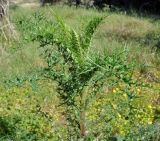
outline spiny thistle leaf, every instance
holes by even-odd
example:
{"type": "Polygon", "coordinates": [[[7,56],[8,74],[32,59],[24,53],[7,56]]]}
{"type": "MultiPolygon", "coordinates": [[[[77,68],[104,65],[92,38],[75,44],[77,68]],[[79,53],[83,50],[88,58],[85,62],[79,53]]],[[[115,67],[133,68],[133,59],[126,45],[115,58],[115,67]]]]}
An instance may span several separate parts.
{"type": "Polygon", "coordinates": [[[64,47],[68,48],[66,49],[69,50],[73,59],[76,63],[82,63],[82,53],[81,49],[80,38],[79,36],[74,30],[67,26],[63,20],[57,16],[55,16],[58,26],[57,31],[59,33],[56,33],[60,36],[58,36],[58,40],[62,43],[63,43],[64,47]]]}
{"type": "Polygon", "coordinates": [[[91,41],[93,37],[93,35],[95,32],[97,28],[104,18],[102,17],[96,17],[94,18],[89,22],[84,31],[84,33],[82,39],[83,45],[82,46],[84,50],[88,49],[90,47],[91,41]]]}
{"type": "Polygon", "coordinates": [[[70,36],[70,31],[71,31],[70,27],[65,24],[65,23],[59,16],[55,15],[56,23],[57,24],[56,28],[56,32],[55,31],[54,36],[56,34],[57,38],[59,41],[59,42],[63,43],[63,46],[67,48],[71,45],[69,44],[70,42],[71,34],[70,36]]]}
{"type": "Polygon", "coordinates": [[[54,36],[54,40],[53,38],[54,44],[56,44],[59,49],[59,50],[61,53],[65,61],[68,60],[73,61],[71,62],[76,62],[75,57],[76,59],[75,55],[72,54],[77,51],[73,51],[73,45],[71,45],[72,41],[71,43],[72,37],[71,33],[72,29],[71,31],[70,27],[68,27],[62,19],[56,15],[55,16],[57,26],[55,27],[53,28],[55,28],[55,32],[51,34],[55,35],[54,36]]]}
{"type": "Polygon", "coordinates": [[[73,30],[71,30],[71,33],[70,31],[71,35],[70,46],[71,44],[70,49],[71,50],[76,59],[76,60],[79,64],[82,63],[82,58],[83,60],[82,55],[81,47],[79,35],[73,30]]]}

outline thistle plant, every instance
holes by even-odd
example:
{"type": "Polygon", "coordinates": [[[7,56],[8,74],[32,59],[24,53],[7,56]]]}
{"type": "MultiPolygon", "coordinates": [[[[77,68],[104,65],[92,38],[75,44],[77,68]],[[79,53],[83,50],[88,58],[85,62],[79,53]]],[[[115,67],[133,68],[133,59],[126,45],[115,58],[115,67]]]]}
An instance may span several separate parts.
{"type": "Polygon", "coordinates": [[[91,20],[83,31],[82,34],[78,34],[75,30],[68,26],[57,16],[55,16],[56,22],[53,24],[49,25],[38,35],[36,39],[40,42],[40,46],[44,49],[44,55],[47,63],[47,67],[45,68],[43,73],[45,77],[54,81],[57,83],[57,88],[58,96],[61,102],[60,106],[61,105],[65,106],[65,115],[67,122],[69,140],[75,140],[81,138],[87,138],[86,113],[87,108],[91,101],[102,88],[106,81],[106,78],[113,76],[118,78],[120,75],[122,80],[127,74],[126,73],[129,68],[124,62],[122,62],[121,56],[116,55],[103,57],[99,55],[91,55],[89,51],[92,46],[92,40],[96,31],[97,31],[98,26],[102,23],[103,17],[96,17],[91,20]]]}
{"type": "Polygon", "coordinates": [[[99,70],[99,66],[100,62],[96,58],[92,64],[88,58],[89,49],[90,49],[93,36],[98,26],[103,19],[98,17],[91,20],[85,29],[83,35],[78,34],[77,32],[66,25],[60,18],[56,16],[56,23],[54,27],[43,35],[37,37],[40,42],[42,47],[50,45],[54,45],[50,48],[50,47],[45,48],[45,55],[48,66],[45,70],[45,76],[56,81],[58,86],[59,97],[62,103],[66,105],[66,113],[68,124],[74,127],[74,131],[79,132],[79,136],[86,136],[85,118],[86,98],[86,93],[85,91],[87,87],[97,71],[99,70]]]}

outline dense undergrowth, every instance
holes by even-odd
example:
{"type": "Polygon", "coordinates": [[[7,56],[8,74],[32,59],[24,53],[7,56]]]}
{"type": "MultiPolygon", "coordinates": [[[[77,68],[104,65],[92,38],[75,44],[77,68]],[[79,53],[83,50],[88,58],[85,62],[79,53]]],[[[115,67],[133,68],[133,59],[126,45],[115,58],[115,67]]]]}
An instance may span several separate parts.
{"type": "Polygon", "coordinates": [[[66,140],[101,140],[112,141],[116,140],[133,141],[137,140],[148,141],[157,141],[160,139],[159,130],[160,132],[159,117],[160,109],[159,105],[160,77],[159,36],[160,30],[160,21],[154,21],[153,18],[144,18],[106,12],[102,13],[92,10],[77,9],[58,6],[52,8],[48,7],[41,9],[26,10],[19,8],[12,12],[12,20],[19,35],[19,41],[13,41],[12,46],[6,49],[0,60],[0,73],[1,79],[0,88],[0,140],[28,141],[31,140],[43,141],[66,140]],[[101,23],[100,17],[105,17],[101,23]],[[54,14],[58,12],[59,18],[54,14]]]}

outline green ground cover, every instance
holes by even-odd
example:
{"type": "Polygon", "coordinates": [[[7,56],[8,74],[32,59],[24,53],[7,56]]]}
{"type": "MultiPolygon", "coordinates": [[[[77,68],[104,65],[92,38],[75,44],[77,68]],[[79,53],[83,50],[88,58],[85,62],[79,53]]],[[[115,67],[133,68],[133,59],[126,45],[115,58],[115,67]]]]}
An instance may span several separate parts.
{"type": "MultiPolygon", "coordinates": [[[[70,140],[103,140],[107,141],[111,140],[140,141],[158,141],[160,137],[159,133],[160,129],[159,121],[160,113],[160,57],[159,51],[160,47],[160,20],[154,16],[141,17],[134,13],[130,15],[108,11],[102,12],[92,9],[87,10],[82,8],[77,8],[58,5],[51,7],[47,7],[41,8],[37,7],[29,8],[15,7],[11,9],[11,21],[14,25],[18,40],[7,43],[2,36],[0,46],[3,51],[0,58],[0,140],[28,141],[31,140],[43,141],[70,140]],[[87,86],[84,86],[85,92],[87,96],[91,93],[95,92],[94,88],[99,88],[94,96],[89,98],[89,103],[85,111],[85,135],[81,135],[80,120],[80,112],[73,109],[74,106],[63,104],[59,106],[65,98],[60,97],[58,88],[67,88],[60,84],[60,80],[66,85],[70,87],[72,83],[79,85],[76,81],[68,81],[75,76],[68,75],[68,68],[67,63],[61,62],[63,67],[59,65],[54,66],[57,71],[63,72],[64,79],[54,79],[43,77],[44,73],[42,71],[45,67],[51,73],[49,64],[54,64],[55,58],[50,57],[47,51],[52,51],[54,56],[58,57],[62,54],[57,49],[52,50],[52,45],[47,46],[45,51],[42,40],[48,39],[47,43],[52,43],[54,39],[47,35],[52,35],[64,44],[64,41],[58,36],[61,36],[68,41],[68,36],[64,36],[61,28],[55,28],[58,24],[54,15],[58,15],[68,26],[73,28],[76,34],[75,35],[81,36],[89,21],[96,17],[105,17],[101,24],[97,28],[87,52],[96,64],[101,65],[106,67],[108,73],[100,69],[93,78],[93,81],[81,80],[76,77],[81,84],[87,81],[87,86]],[[102,73],[107,74],[104,75],[103,86],[98,86],[102,83],[93,84],[102,73]],[[69,115],[74,116],[73,121],[67,119],[69,115]],[[102,62],[100,61],[105,61],[105,66],[102,62]],[[80,122],[76,125],[75,121],[80,122]],[[54,29],[58,29],[55,33],[54,29]],[[39,48],[40,44],[43,48],[39,48]],[[3,46],[5,42],[5,49],[3,46]]],[[[79,101],[81,100],[80,95],[76,95],[74,101],[80,107],[79,101]]],[[[78,93],[73,85],[73,91],[69,90],[65,93],[78,93]]],[[[90,68],[95,67],[92,63],[86,65],[86,69],[90,68]]],[[[90,77],[88,73],[84,79],[90,77]]],[[[74,46],[77,46],[76,41],[74,46]]]]}

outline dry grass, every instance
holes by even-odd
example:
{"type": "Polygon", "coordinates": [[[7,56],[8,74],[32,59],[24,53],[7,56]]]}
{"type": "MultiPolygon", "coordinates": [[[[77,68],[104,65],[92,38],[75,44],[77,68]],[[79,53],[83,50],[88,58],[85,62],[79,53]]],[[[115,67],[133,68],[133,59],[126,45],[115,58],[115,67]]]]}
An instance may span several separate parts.
{"type": "MultiPolygon", "coordinates": [[[[66,6],[58,5],[52,7],[47,7],[41,8],[35,7],[29,10],[28,7],[19,7],[16,9],[12,9],[11,13],[11,17],[12,21],[23,15],[23,16],[29,17],[33,12],[38,11],[42,12],[49,19],[53,20],[52,12],[56,13],[64,19],[66,23],[70,25],[80,32],[80,29],[85,26],[88,21],[95,16],[107,16],[105,21],[101,26],[93,41],[93,45],[94,47],[92,51],[97,52],[103,53],[104,51],[110,53],[114,52],[121,51],[126,47],[129,51],[129,59],[131,62],[135,60],[139,69],[143,69],[143,66],[150,66],[148,71],[152,71],[155,73],[159,72],[160,59],[155,51],[151,48],[151,44],[144,44],[143,41],[146,40],[146,36],[152,34],[156,33],[160,33],[160,21],[158,20],[153,22],[153,18],[147,18],[131,16],[121,14],[106,12],[99,12],[95,10],[91,9],[92,10],[87,10],[80,8],[76,9],[75,7],[70,8],[66,6]]],[[[10,53],[9,49],[4,54],[0,61],[3,62],[0,66],[0,75],[2,76],[6,75],[9,76],[20,74],[24,74],[31,70],[32,70],[43,65],[43,62],[38,55],[39,51],[36,48],[36,44],[29,43],[25,45],[24,49],[22,49],[21,53],[10,53]],[[6,62],[4,58],[5,54],[10,55],[7,59],[9,63],[6,62]]]]}
{"type": "Polygon", "coordinates": [[[125,15],[122,15],[112,14],[107,20],[105,24],[104,24],[102,28],[103,28],[103,32],[101,34],[107,35],[112,37],[115,36],[119,39],[124,40],[130,40],[144,38],[148,33],[155,32],[157,30],[154,25],[149,20],[141,18],[137,18],[125,15]]]}

